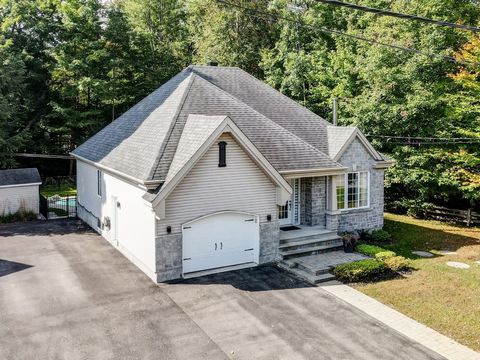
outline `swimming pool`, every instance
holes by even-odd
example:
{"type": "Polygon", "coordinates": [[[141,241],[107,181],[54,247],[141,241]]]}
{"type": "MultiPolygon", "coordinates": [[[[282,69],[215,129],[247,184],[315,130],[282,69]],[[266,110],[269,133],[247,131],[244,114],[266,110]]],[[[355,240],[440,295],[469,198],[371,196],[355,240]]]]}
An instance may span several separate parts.
{"type": "Polygon", "coordinates": [[[75,207],[76,205],[76,198],[74,197],[70,197],[68,198],[63,198],[54,202],[54,205],[66,207],[67,206],[71,207],[75,207]]]}

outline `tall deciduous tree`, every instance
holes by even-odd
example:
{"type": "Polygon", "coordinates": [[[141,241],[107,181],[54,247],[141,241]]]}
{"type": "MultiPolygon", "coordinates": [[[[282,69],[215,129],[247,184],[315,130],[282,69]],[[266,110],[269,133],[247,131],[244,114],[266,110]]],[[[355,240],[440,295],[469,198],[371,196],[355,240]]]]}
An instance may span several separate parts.
{"type": "Polygon", "coordinates": [[[259,65],[261,58],[261,51],[266,48],[273,47],[277,36],[277,30],[275,21],[255,12],[265,13],[269,6],[269,0],[248,1],[234,0],[230,2],[239,6],[238,7],[222,4],[214,0],[196,0],[193,2],[189,2],[188,9],[189,16],[188,20],[190,33],[194,48],[194,55],[193,59],[195,63],[204,64],[210,60],[215,61],[224,66],[237,66],[256,76],[260,76],[262,72],[259,65]],[[246,7],[246,11],[240,7],[246,7]]]}

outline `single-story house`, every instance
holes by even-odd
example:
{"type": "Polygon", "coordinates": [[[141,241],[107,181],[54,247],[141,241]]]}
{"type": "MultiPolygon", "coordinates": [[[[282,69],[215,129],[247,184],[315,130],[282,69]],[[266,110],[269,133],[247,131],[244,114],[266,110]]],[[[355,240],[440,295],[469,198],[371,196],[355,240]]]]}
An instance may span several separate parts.
{"type": "Polygon", "coordinates": [[[210,271],[218,271],[274,261],[288,255],[318,251],[328,246],[314,241],[317,234],[327,241],[342,231],[383,227],[384,189],[384,169],[393,163],[375,150],[360,130],[355,127],[333,126],[325,120],[239,68],[212,66],[189,66],[72,152],[77,161],[78,216],[100,233],[156,282],[186,277],[210,271]],[[286,230],[301,228],[303,236],[296,245],[286,250],[281,245],[282,229],[286,230]]]}
{"type": "Polygon", "coordinates": [[[35,168],[23,168],[21,169],[0,170],[0,216],[3,216],[16,213],[20,211],[32,212],[39,215],[39,187],[42,182],[38,170],[35,168]]]}

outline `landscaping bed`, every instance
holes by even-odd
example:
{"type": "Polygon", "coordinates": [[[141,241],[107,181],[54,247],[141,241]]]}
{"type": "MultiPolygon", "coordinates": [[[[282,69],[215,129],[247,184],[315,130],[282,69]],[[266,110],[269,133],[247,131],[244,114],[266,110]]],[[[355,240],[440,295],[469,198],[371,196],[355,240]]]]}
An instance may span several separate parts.
{"type": "Polygon", "coordinates": [[[374,283],[360,280],[352,285],[358,290],[376,299],[389,306],[477,351],[480,351],[480,262],[480,229],[449,225],[441,222],[414,219],[406,216],[385,214],[385,230],[393,236],[392,240],[378,245],[385,250],[393,251],[397,256],[381,255],[383,251],[373,248],[364,249],[363,253],[370,252],[370,256],[377,257],[370,259],[384,269],[379,263],[392,260],[382,260],[378,257],[387,256],[387,259],[395,259],[398,255],[406,257],[413,271],[391,278],[383,276],[381,270],[374,283]],[[448,266],[447,262],[457,262],[468,264],[469,268],[456,268],[448,266]],[[433,257],[423,258],[412,253],[417,250],[433,253],[433,257]]]}

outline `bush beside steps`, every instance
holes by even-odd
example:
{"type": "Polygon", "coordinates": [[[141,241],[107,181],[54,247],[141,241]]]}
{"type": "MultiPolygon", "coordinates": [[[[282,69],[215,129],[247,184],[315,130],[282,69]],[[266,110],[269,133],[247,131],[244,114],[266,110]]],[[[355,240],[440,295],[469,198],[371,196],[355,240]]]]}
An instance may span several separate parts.
{"type": "Polygon", "coordinates": [[[409,261],[403,257],[398,255],[394,252],[375,245],[360,244],[354,249],[358,252],[373,258],[350,263],[339,265],[334,268],[333,273],[338,279],[348,282],[358,282],[375,281],[393,277],[399,274],[397,272],[409,270],[410,266],[409,261]]]}

